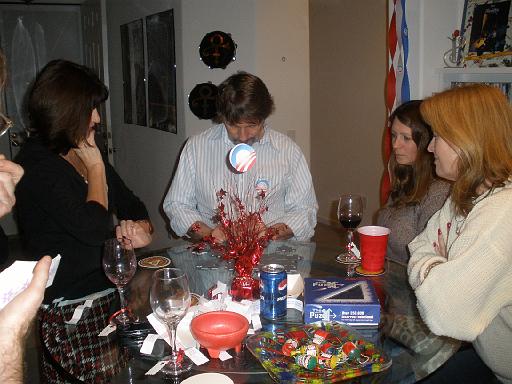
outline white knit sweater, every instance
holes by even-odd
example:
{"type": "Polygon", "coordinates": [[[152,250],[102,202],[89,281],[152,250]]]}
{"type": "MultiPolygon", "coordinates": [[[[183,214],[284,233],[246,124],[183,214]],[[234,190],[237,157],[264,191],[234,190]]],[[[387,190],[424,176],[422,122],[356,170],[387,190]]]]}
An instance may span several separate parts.
{"type": "Polygon", "coordinates": [[[467,218],[454,216],[450,197],[441,210],[434,214],[428,223],[426,229],[409,244],[411,257],[408,266],[409,281],[416,294],[418,308],[424,321],[435,334],[472,342],[478,354],[503,383],[512,383],[512,183],[507,183],[505,187],[495,189],[492,193],[481,196],[467,218]],[[448,254],[447,258],[439,256],[434,252],[433,242],[438,242],[438,229],[442,230],[447,246],[448,254]],[[443,263],[433,267],[425,279],[425,273],[430,265],[439,261],[443,263]],[[447,223],[451,223],[451,228],[447,236],[447,223]]]}

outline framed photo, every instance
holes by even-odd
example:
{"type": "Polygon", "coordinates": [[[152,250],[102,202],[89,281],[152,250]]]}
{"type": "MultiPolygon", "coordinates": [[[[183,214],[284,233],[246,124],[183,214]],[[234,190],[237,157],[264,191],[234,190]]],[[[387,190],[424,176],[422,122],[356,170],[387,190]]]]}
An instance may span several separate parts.
{"type": "Polygon", "coordinates": [[[146,17],[146,33],[148,64],[148,93],[149,127],[177,134],[176,84],[175,36],[174,31],[174,20],[173,9],[155,14],[146,17]]]}
{"type": "Polygon", "coordinates": [[[464,40],[464,47],[463,51],[465,67],[512,67],[512,0],[465,0],[462,25],[461,29],[464,40]]]}
{"type": "Polygon", "coordinates": [[[143,24],[142,19],[140,19],[120,26],[121,34],[122,62],[124,105],[124,122],[128,124],[146,125],[146,102],[145,77],[145,67],[143,37],[143,24]]]}

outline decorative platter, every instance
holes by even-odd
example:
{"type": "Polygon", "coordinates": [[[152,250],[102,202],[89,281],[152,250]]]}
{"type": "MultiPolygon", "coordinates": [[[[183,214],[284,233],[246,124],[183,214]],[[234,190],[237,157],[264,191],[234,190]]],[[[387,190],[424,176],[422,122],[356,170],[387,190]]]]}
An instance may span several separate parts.
{"type": "Polygon", "coordinates": [[[274,332],[262,332],[249,336],[246,341],[246,345],[252,354],[257,358],[273,379],[279,382],[324,383],[332,383],[386,370],[391,366],[392,360],[379,348],[373,343],[360,336],[352,329],[343,324],[335,322],[331,323],[316,323],[279,329],[274,332]],[[316,358],[299,356],[315,355],[310,351],[316,347],[316,358]],[[319,341],[319,335],[323,336],[319,341]]]}
{"type": "Polygon", "coordinates": [[[222,31],[214,31],[206,34],[203,38],[200,44],[199,51],[201,60],[211,69],[214,68],[220,68],[225,69],[228,64],[235,60],[236,48],[237,47],[230,34],[222,31]]]}
{"type": "Polygon", "coordinates": [[[211,119],[216,116],[217,109],[216,108],[216,101],[218,93],[218,89],[214,84],[210,83],[200,83],[195,86],[189,95],[188,99],[189,107],[193,114],[200,119],[211,119]]]}

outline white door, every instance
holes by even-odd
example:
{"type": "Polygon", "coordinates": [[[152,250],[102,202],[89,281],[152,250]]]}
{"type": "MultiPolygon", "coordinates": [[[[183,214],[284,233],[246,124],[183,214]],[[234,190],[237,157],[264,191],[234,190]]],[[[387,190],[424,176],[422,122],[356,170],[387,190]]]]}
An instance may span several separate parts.
{"type": "MultiPolygon", "coordinates": [[[[105,0],[86,0],[81,7],[82,32],[83,36],[84,56],[84,65],[85,65],[95,70],[101,80],[109,87],[108,66],[107,32],[106,11],[106,7],[105,0]]],[[[101,151],[108,156],[109,163],[113,164],[113,155],[110,106],[109,98],[101,107],[100,114],[101,120],[96,137],[97,144],[101,151]]]]}

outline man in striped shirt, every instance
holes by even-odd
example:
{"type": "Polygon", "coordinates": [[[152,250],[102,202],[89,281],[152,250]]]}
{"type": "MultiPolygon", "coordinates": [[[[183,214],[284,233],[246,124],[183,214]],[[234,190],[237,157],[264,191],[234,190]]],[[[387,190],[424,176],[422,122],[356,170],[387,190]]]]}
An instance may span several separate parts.
{"type": "Polygon", "coordinates": [[[256,76],[243,72],[238,72],[224,81],[218,88],[217,109],[218,124],[203,132],[190,138],[184,147],[174,179],[164,201],[163,207],[170,220],[171,227],[178,236],[188,235],[194,239],[199,239],[207,235],[211,235],[221,241],[225,238],[220,226],[212,220],[218,204],[216,192],[223,189],[240,197],[249,211],[255,210],[258,203],[255,197],[258,190],[265,190],[268,209],[261,217],[267,227],[273,227],[276,231],[275,239],[285,239],[308,240],[313,236],[318,207],[310,173],[302,151],[290,138],[272,129],[265,121],[274,109],[273,99],[264,83],[256,76]],[[256,162],[250,170],[244,173],[233,172],[227,165],[227,154],[234,145],[241,143],[249,144],[255,149],[257,157],[256,162]]]}

